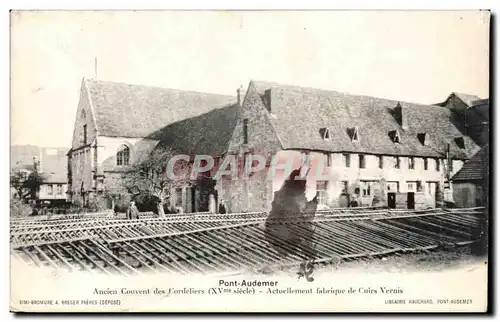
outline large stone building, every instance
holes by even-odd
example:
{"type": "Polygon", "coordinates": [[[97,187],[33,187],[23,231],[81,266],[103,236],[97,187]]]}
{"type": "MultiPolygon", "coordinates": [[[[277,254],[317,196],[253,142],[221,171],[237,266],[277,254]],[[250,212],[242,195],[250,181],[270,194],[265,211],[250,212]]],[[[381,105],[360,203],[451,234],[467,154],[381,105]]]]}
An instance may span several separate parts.
{"type": "Polygon", "coordinates": [[[293,166],[311,168],[307,175],[307,192],[309,199],[318,196],[320,208],[343,207],[353,203],[364,206],[377,203],[391,207],[434,207],[439,198],[452,201],[453,197],[449,180],[479,148],[480,144],[470,137],[464,124],[460,123],[464,118],[450,101],[435,105],[425,105],[251,80],[245,93],[238,89],[236,98],[225,96],[89,80],[83,80],[72,146],[68,156],[71,199],[74,203],[85,203],[106,191],[121,191],[125,196],[128,192],[123,187],[122,176],[135,161],[153,151],[170,151],[190,155],[192,164],[194,155],[211,155],[219,166],[223,157],[234,156],[243,161],[242,167],[253,167],[253,162],[243,163],[250,153],[265,156],[267,168],[250,176],[237,178],[226,176],[214,178],[217,166],[198,182],[179,184],[170,191],[169,205],[187,212],[216,211],[216,206],[222,199],[228,212],[269,211],[275,192],[280,189],[287,175],[284,170],[266,171],[276,163],[286,163],[292,160],[293,166]]]}
{"type": "MultiPolygon", "coordinates": [[[[125,198],[129,192],[123,187],[123,174],[142,157],[147,156],[164,136],[162,131],[168,126],[189,118],[196,118],[211,111],[228,106],[234,101],[235,97],[152,87],[83,79],[82,81],[71,149],[68,153],[68,175],[70,200],[76,204],[87,205],[92,201],[102,201],[106,191],[125,198]]],[[[198,129],[190,129],[189,134],[197,133],[198,129]]]]}
{"type": "MultiPolygon", "coordinates": [[[[323,178],[317,181],[317,171],[310,171],[307,176],[308,198],[318,195],[321,208],[346,206],[354,195],[359,205],[372,206],[375,190],[382,194],[383,203],[392,207],[414,208],[416,203],[423,202],[429,207],[434,207],[439,193],[444,194],[443,198],[452,201],[449,180],[462,166],[464,162],[480,148],[456,123],[455,111],[445,106],[424,105],[364,96],[358,96],[323,90],[263,82],[251,81],[242,104],[242,115],[236,127],[228,152],[237,154],[256,153],[281,160],[294,159],[296,166],[308,166],[312,163],[324,164],[323,178]]],[[[266,210],[270,208],[274,193],[281,188],[286,175],[278,173],[270,176],[263,172],[254,175],[250,180],[231,180],[219,185],[219,193],[232,212],[266,210]]]]}

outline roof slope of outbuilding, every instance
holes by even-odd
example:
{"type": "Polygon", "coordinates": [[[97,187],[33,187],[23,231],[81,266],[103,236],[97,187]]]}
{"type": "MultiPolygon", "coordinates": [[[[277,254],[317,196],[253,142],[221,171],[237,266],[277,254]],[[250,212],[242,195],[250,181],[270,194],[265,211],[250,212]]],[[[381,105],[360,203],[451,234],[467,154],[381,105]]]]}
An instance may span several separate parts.
{"type": "Polygon", "coordinates": [[[207,113],[180,121],[165,127],[154,136],[161,137],[156,149],[173,151],[190,155],[199,154],[209,155],[214,157],[224,155],[227,151],[233,132],[241,113],[241,109],[238,104],[231,104],[222,108],[213,110],[207,113]]]}
{"type": "Polygon", "coordinates": [[[465,162],[461,169],[453,176],[452,181],[471,181],[484,180],[485,176],[488,172],[489,168],[489,145],[487,144],[476,153],[472,158],[465,162]]]}

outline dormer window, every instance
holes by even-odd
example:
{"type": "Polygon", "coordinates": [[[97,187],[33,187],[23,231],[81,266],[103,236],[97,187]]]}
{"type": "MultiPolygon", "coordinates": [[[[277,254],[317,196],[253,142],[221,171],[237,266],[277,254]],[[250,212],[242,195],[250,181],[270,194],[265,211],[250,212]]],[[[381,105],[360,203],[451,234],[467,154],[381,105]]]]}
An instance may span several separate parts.
{"type": "Polygon", "coordinates": [[[458,137],[454,139],[455,142],[457,146],[461,149],[465,149],[465,145],[464,138],[462,137],[458,137]]]}
{"type": "Polygon", "coordinates": [[[395,131],[390,131],[389,134],[390,139],[395,143],[400,143],[400,138],[399,134],[397,130],[393,130],[395,131]]]}
{"type": "Polygon", "coordinates": [[[348,134],[351,139],[351,141],[356,142],[354,141],[359,141],[358,130],[358,128],[356,127],[350,127],[352,128],[348,128],[347,131],[348,134]]]}
{"type": "Polygon", "coordinates": [[[330,139],[330,135],[329,130],[328,128],[320,128],[320,134],[323,140],[328,140],[330,139]]]}
{"type": "Polygon", "coordinates": [[[417,137],[419,141],[423,146],[427,145],[427,134],[425,133],[419,133],[418,132],[417,137]]]}

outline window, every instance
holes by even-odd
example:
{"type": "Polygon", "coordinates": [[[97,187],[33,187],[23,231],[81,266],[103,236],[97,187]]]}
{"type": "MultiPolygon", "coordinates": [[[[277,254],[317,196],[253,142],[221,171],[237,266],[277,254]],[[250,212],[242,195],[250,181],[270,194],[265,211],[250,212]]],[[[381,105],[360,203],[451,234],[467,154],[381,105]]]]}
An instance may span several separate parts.
{"type": "Polygon", "coordinates": [[[378,161],[379,167],[381,170],[384,166],[383,162],[384,160],[383,161],[383,156],[378,156],[378,161]]]}
{"type": "Polygon", "coordinates": [[[85,125],[87,124],[83,125],[83,144],[87,144],[87,125],[85,125]]]}
{"type": "Polygon", "coordinates": [[[408,168],[411,169],[415,169],[415,161],[414,157],[409,157],[408,160],[408,168]]]}
{"type": "Polygon", "coordinates": [[[463,137],[458,137],[454,140],[456,144],[460,149],[465,149],[465,142],[463,137]]]}
{"type": "Polygon", "coordinates": [[[440,171],[440,161],[439,159],[435,159],[435,167],[436,171],[440,171]]]}
{"type": "Polygon", "coordinates": [[[357,141],[359,140],[358,133],[358,128],[356,127],[349,127],[351,128],[347,128],[347,133],[351,140],[352,142],[357,141]]]}
{"type": "Polygon", "coordinates": [[[62,184],[58,184],[57,187],[57,193],[58,195],[62,195],[63,193],[63,188],[62,184]]]}
{"type": "Polygon", "coordinates": [[[48,190],[48,194],[51,195],[54,193],[53,189],[53,185],[49,185],[47,186],[48,190]]]}
{"type": "Polygon", "coordinates": [[[418,181],[417,180],[416,185],[417,192],[422,192],[423,190],[423,186],[422,181],[418,181]]]}
{"type": "Polygon", "coordinates": [[[400,167],[400,158],[396,156],[395,158],[394,156],[394,168],[399,169],[400,167]]]}
{"type": "Polygon", "coordinates": [[[103,180],[105,180],[101,177],[100,176],[97,180],[97,189],[98,191],[102,191],[104,188],[104,184],[103,180]]]}
{"type": "Polygon", "coordinates": [[[243,142],[244,144],[248,144],[248,119],[244,119],[243,122],[243,142]]]}
{"type": "Polygon", "coordinates": [[[97,154],[95,150],[94,149],[93,158],[93,163],[94,167],[96,167],[98,162],[97,154]]]}
{"type": "Polygon", "coordinates": [[[126,145],[122,145],[119,149],[116,156],[117,160],[117,165],[120,166],[129,165],[130,157],[130,149],[126,145]]]}
{"type": "Polygon", "coordinates": [[[423,159],[424,165],[424,170],[428,170],[428,159],[426,158],[423,159]]]}
{"type": "Polygon", "coordinates": [[[367,181],[361,181],[362,193],[363,196],[371,196],[371,191],[372,193],[371,185],[372,187],[373,182],[367,181]]]}
{"type": "Polygon", "coordinates": [[[320,132],[321,136],[324,140],[329,140],[330,138],[329,129],[327,128],[320,128],[320,132]]]}
{"type": "Polygon", "coordinates": [[[482,186],[478,186],[480,185],[476,186],[475,204],[476,207],[484,205],[483,204],[483,190],[482,186]]]}
{"type": "Polygon", "coordinates": [[[344,166],[349,168],[350,166],[350,154],[343,154],[343,164],[344,166]]]}
{"type": "Polygon", "coordinates": [[[341,193],[344,194],[348,194],[348,181],[341,181],[341,193]]]}
{"type": "Polygon", "coordinates": [[[308,165],[309,161],[309,154],[306,152],[301,152],[301,166],[303,166],[308,165]]]}
{"type": "Polygon", "coordinates": [[[301,152],[300,157],[300,174],[301,176],[306,174],[309,172],[310,160],[310,156],[308,152],[301,152]]]}
{"type": "Polygon", "coordinates": [[[326,153],[325,152],[324,156],[326,160],[325,165],[326,163],[326,167],[331,167],[332,163],[332,156],[330,154],[326,153]]]}
{"type": "Polygon", "coordinates": [[[175,191],[175,206],[178,207],[182,206],[182,188],[176,188],[175,191]]]}
{"type": "Polygon", "coordinates": [[[427,182],[427,193],[432,194],[430,195],[435,195],[435,183],[433,182],[427,182]]]}
{"type": "Polygon", "coordinates": [[[327,189],[327,181],[317,181],[317,185],[316,190],[317,188],[318,204],[321,205],[327,205],[328,198],[327,189]]]}
{"type": "Polygon", "coordinates": [[[423,146],[427,145],[426,144],[426,133],[418,133],[417,136],[418,139],[423,146]]]}
{"type": "Polygon", "coordinates": [[[365,156],[361,154],[359,156],[359,168],[365,168],[365,156]]]}
{"type": "Polygon", "coordinates": [[[407,190],[410,192],[414,192],[416,189],[416,183],[412,182],[408,182],[407,185],[407,190]]]}
{"type": "Polygon", "coordinates": [[[356,126],[354,129],[352,140],[354,141],[358,141],[358,130],[356,126]]]}
{"type": "Polygon", "coordinates": [[[390,192],[394,193],[399,192],[399,182],[388,182],[387,185],[387,191],[390,192]]]}
{"type": "Polygon", "coordinates": [[[399,134],[397,130],[393,130],[395,131],[389,131],[389,136],[391,140],[395,143],[400,143],[400,141],[399,134]]]}

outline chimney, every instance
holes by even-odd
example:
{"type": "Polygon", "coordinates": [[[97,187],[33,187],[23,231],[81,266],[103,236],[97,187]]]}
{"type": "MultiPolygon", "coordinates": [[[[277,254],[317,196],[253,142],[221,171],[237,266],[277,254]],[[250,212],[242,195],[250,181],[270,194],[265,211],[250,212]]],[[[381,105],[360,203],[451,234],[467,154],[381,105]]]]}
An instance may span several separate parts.
{"type": "Polygon", "coordinates": [[[40,173],[44,172],[43,171],[43,150],[40,150],[40,154],[38,162],[38,166],[37,171],[40,173]]]}
{"type": "Polygon", "coordinates": [[[396,119],[400,125],[404,130],[407,130],[408,128],[408,117],[405,110],[398,101],[397,107],[396,105],[395,110],[395,115],[396,119]]]}
{"type": "Polygon", "coordinates": [[[237,102],[240,107],[241,107],[242,103],[242,95],[244,95],[242,86],[240,86],[237,90],[237,102]]]}
{"type": "Polygon", "coordinates": [[[271,108],[271,97],[272,97],[271,93],[271,89],[266,89],[268,90],[265,90],[264,96],[266,104],[266,107],[270,113],[272,111],[271,108]]]}

